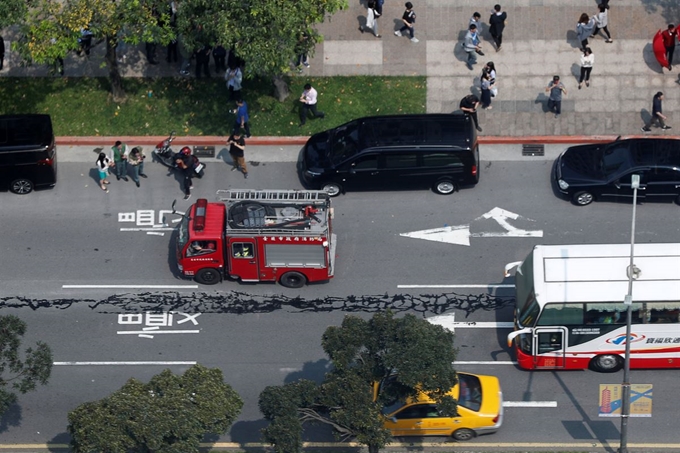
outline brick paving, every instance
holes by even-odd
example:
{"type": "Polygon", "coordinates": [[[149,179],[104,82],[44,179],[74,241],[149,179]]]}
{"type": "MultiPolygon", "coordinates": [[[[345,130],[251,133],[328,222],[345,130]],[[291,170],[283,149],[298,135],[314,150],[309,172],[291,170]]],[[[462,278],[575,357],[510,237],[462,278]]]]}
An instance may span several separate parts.
{"type": "MultiPolygon", "coordinates": [[[[301,76],[364,75],[424,75],[428,77],[427,110],[432,113],[456,111],[460,98],[469,93],[479,94],[479,75],[484,62],[492,60],[496,65],[499,94],[492,102],[493,110],[479,112],[484,135],[503,136],[572,135],[622,135],[638,134],[645,119],[649,118],[653,93],[660,90],[665,92],[664,109],[674,134],[680,132],[680,86],[677,82],[680,71],[680,44],[676,54],[678,69],[673,71],[662,70],[652,54],[651,40],[655,32],[670,23],[680,23],[680,1],[654,0],[610,0],[609,27],[615,42],[607,45],[601,37],[589,39],[595,58],[590,87],[577,90],[580,54],[574,26],[581,12],[594,15],[597,11],[596,0],[525,0],[499,1],[508,15],[502,51],[496,52],[492,47],[487,23],[494,0],[484,3],[467,0],[412,0],[417,16],[416,33],[419,43],[411,43],[407,37],[395,37],[393,31],[399,28],[404,1],[386,0],[383,16],[379,20],[381,39],[359,31],[359,25],[364,22],[366,0],[350,0],[349,8],[334,15],[318,26],[326,40],[318,45],[310,66],[301,76]],[[481,12],[484,56],[479,56],[477,65],[471,72],[465,65],[466,56],[459,45],[473,11],[481,12]],[[559,74],[568,91],[562,103],[562,115],[558,120],[546,112],[546,86],[553,74],[559,74]]],[[[162,57],[158,66],[148,66],[141,48],[131,50],[121,70],[125,76],[147,77],[177,75],[178,66],[167,64],[162,57]]],[[[98,45],[89,58],[70,56],[66,60],[66,76],[106,76],[106,69],[101,67],[103,45],[98,45]]],[[[15,64],[10,53],[6,58],[8,68],[0,72],[0,76],[48,75],[45,67],[22,68],[15,64]]],[[[9,32],[5,40],[14,38],[9,32]]],[[[662,134],[654,128],[652,134],[662,134]]]]}

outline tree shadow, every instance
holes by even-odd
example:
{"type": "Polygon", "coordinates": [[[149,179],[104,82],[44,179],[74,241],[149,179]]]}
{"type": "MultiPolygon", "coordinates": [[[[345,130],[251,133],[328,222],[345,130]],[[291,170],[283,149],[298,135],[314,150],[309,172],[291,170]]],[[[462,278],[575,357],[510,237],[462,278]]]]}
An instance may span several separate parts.
{"type": "Polygon", "coordinates": [[[302,379],[312,380],[318,384],[322,382],[327,372],[330,371],[331,362],[327,359],[320,359],[314,362],[306,362],[301,370],[289,373],[284,380],[284,383],[290,383],[302,379]]]}
{"type": "Polygon", "coordinates": [[[16,427],[21,425],[22,415],[22,410],[20,404],[14,403],[9,407],[7,411],[0,416],[0,433],[7,431],[9,427],[16,427]]]}
{"type": "Polygon", "coordinates": [[[58,445],[69,445],[71,441],[70,435],[66,432],[63,432],[56,435],[47,443],[48,447],[48,451],[58,453],[62,453],[65,451],[64,448],[59,447],[58,445]]]}
{"type": "Polygon", "coordinates": [[[680,15],[680,3],[676,0],[641,0],[641,4],[644,6],[646,13],[658,13],[666,19],[666,23],[671,24],[669,23],[677,24],[678,18],[680,15]]]}

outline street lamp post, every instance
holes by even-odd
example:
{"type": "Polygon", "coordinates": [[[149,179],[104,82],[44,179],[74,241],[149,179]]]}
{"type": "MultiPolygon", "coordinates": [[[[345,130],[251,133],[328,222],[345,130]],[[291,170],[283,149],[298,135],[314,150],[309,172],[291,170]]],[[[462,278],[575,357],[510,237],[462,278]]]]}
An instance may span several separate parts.
{"type": "Polygon", "coordinates": [[[630,341],[632,318],[632,293],[633,279],[639,275],[639,270],[636,269],[634,263],[634,248],[635,228],[637,197],[637,191],[639,187],[640,175],[632,175],[631,184],[633,191],[633,209],[631,229],[630,263],[627,272],[629,280],[628,285],[628,291],[623,303],[627,305],[626,326],[624,369],[622,387],[622,399],[620,441],[619,453],[628,453],[627,443],[628,433],[628,422],[630,414],[630,402],[631,388],[629,375],[630,373],[630,341]]]}

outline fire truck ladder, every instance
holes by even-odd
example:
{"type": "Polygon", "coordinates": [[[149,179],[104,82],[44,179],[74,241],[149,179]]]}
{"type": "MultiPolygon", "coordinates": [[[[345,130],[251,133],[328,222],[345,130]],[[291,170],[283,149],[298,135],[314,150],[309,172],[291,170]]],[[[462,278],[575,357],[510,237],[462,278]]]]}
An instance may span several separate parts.
{"type": "Polygon", "coordinates": [[[326,191],[280,190],[250,190],[230,189],[228,190],[218,190],[216,193],[219,201],[224,202],[249,200],[266,201],[294,201],[298,202],[303,201],[327,201],[329,197],[326,191]]]}

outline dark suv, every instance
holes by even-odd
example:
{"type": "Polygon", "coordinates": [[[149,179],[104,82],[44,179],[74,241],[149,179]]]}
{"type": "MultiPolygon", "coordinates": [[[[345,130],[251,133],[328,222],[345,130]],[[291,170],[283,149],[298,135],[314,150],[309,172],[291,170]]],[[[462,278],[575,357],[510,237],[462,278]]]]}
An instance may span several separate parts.
{"type": "Polygon", "coordinates": [[[637,198],[674,200],[680,204],[680,140],[661,138],[648,139],[626,139],[604,144],[590,144],[570,147],[560,155],[555,164],[552,178],[560,192],[568,196],[574,204],[581,206],[589,205],[594,199],[602,199],[614,197],[623,197],[632,198],[631,175],[640,175],[640,185],[637,198]]]}
{"type": "Polygon", "coordinates": [[[52,187],[56,184],[57,170],[57,158],[55,141],[50,116],[42,114],[25,114],[23,115],[6,115],[0,116],[0,189],[7,189],[17,194],[28,194],[35,188],[46,187],[52,187]]]}

